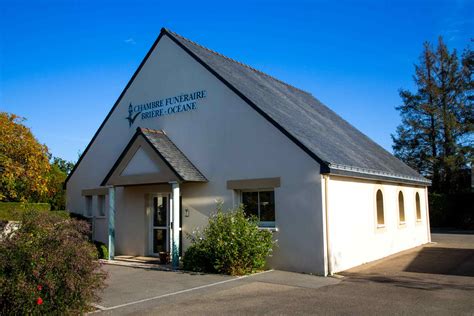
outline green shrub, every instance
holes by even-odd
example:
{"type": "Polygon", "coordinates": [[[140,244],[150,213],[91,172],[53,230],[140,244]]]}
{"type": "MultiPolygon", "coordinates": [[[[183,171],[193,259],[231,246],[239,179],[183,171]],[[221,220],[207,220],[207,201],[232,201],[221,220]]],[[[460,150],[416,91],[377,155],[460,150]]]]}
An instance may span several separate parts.
{"type": "Polygon", "coordinates": [[[99,241],[94,241],[94,244],[97,250],[98,254],[98,259],[108,259],[109,257],[108,250],[107,246],[103,243],[99,241]]]}
{"type": "Polygon", "coordinates": [[[194,243],[186,250],[183,262],[183,266],[184,270],[198,272],[216,272],[209,257],[207,256],[207,252],[204,248],[202,243],[194,243]]]}
{"type": "Polygon", "coordinates": [[[209,220],[208,226],[201,232],[196,232],[192,235],[187,235],[191,240],[192,245],[189,247],[184,256],[184,269],[199,272],[215,272],[233,275],[241,275],[265,268],[266,258],[271,254],[273,245],[272,236],[272,232],[258,229],[258,222],[256,218],[247,218],[242,207],[224,212],[223,212],[220,204],[216,213],[209,220]]]}
{"type": "Polygon", "coordinates": [[[106,275],[100,268],[95,247],[88,241],[87,234],[90,229],[86,222],[72,219],[65,219],[48,212],[25,211],[21,219],[21,223],[18,229],[3,237],[0,247],[0,315],[6,315],[75,314],[81,314],[89,309],[89,304],[98,299],[97,293],[103,286],[106,275]]]}
{"type": "Polygon", "coordinates": [[[49,203],[33,203],[11,202],[0,202],[0,220],[11,221],[17,221],[21,219],[22,215],[25,211],[33,210],[43,212],[50,211],[51,207],[49,203]]]}

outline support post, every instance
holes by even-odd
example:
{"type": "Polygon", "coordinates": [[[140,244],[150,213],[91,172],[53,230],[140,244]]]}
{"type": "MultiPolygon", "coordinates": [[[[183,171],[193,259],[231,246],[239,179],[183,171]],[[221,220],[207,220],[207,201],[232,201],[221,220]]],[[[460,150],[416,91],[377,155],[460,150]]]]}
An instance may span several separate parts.
{"type": "Polygon", "coordinates": [[[109,187],[108,192],[108,250],[109,260],[113,260],[114,259],[115,245],[115,187],[111,186],[113,187],[109,187]]]}
{"type": "Polygon", "coordinates": [[[173,268],[179,268],[180,238],[180,191],[179,182],[173,182],[169,184],[173,185],[172,186],[172,247],[171,251],[173,268]]]}

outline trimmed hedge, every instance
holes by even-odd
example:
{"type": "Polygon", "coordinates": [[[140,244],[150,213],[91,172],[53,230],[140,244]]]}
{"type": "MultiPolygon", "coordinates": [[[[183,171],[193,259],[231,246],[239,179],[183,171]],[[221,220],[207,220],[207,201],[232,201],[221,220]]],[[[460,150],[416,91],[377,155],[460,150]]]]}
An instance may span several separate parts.
{"type": "Polygon", "coordinates": [[[432,227],[467,229],[469,230],[474,229],[474,192],[469,193],[449,194],[437,194],[433,193],[429,195],[430,223],[432,227]]]}
{"type": "Polygon", "coordinates": [[[11,202],[0,202],[0,220],[11,221],[17,221],[21,219],[21,214],[26,211],[32,211],[32,210],[40,212],[44,212],[52,210],[50,204],[46,203],[33,203],[11,202]]]}

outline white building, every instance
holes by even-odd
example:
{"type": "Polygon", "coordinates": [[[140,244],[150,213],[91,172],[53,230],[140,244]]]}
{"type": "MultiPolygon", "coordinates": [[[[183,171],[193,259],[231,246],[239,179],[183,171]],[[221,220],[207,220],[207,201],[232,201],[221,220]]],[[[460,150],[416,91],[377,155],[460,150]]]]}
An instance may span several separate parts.
{"type": "Polygon", "coordinates": [[[350,268],[430,241],[427,195],[428,181],[375,143],[309,94],[250,67],[228,58],[188,40],[164,28],[159,36],[92,139],[67,180],[67,206],[70,211],[92,217],[94,238],[109,244],[112,254],[151,256],[163,251],[171,251],[175,257],[190,244],[181,232],[192,232],[194,228],[205,226],[219,199],[229,208],[244,202],[249,212],[260,217],[262,229],[270,229],[279,242],[269,263],[272,268],[325,275],[350,268]]]}

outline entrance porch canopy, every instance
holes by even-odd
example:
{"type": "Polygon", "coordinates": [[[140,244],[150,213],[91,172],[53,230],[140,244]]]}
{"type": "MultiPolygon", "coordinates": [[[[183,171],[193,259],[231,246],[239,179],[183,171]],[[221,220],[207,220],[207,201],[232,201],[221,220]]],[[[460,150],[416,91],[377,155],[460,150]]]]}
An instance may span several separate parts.
{"type": "Polygon", "coordinates": [[[191,162],[184,154],[169,138],[164,131],[161,131],[138,127],[136,132],[115,163],[101,184],[103,186],[119,186],[176,182],[207,182],[206,178],[191,162]]]}
{"type": "Polygon", "coordinates": [[[208,182],[204,176],[190,161],[167,136],[164,131],[161,131],[138,127],[136,132],[115,163],[103,181],[101,185],[110,187],[108,196],[109,202],[108,227],[109,235],[109,259],[114,259],[115,241],[115,186],[121,186],[166,183],[171,184],[172,188],[170,214],[171,220],[170,227],[172,231],[171,246],[171,251],[174,268],[179,266],[179,253],[180,237],[179,233],[180,189],[180,183],[187,182],[208,182]]]}

